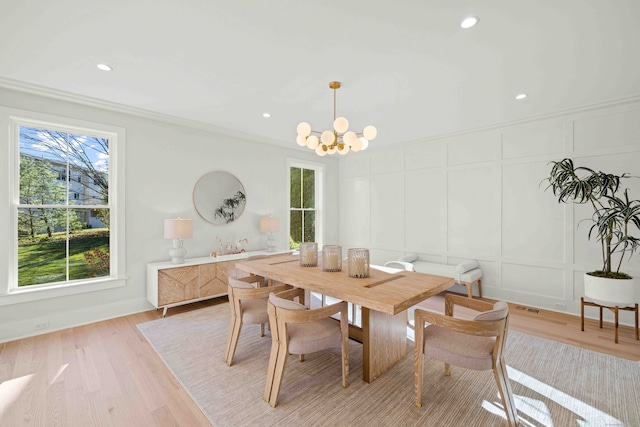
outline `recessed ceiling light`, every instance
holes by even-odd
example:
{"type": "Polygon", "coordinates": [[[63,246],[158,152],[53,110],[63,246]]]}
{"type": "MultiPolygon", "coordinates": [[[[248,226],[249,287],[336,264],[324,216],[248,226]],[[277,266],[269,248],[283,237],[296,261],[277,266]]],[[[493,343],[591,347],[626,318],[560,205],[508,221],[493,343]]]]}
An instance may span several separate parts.
{"type": "Polygon", "coordinates": [[[474,16],[470,16],[463,19],[463,20],[460,24],[461,28],[466,29],[472,28],[473,27],[478,23],[479,19],[478,17],[474,16]]]}
{"type": "Polygon", "coordinates": [[[271,116],[271,114],[267,112],[266,112],[261,115],[265,118],[270,118],[271,116]]]}
{"type": "Polygon", "coordinates": [[[517,95],[516,95],[515,99],[518,100],[522,100],[526,98],[527,98],[528,95],[525,93],[521,93],[517,95]]]}
{"type": "Polygon", "coordinates": [[[97,68],[103,71],[110,71],[113,69],[109,65],[100,63],[101,64],[97,64],[97,68]]]}

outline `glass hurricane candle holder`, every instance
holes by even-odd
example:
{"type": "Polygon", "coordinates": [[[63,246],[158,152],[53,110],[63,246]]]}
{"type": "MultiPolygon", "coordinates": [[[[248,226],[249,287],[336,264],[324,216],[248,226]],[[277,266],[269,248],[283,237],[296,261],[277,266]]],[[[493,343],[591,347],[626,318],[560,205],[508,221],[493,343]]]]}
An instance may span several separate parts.
{"type": "Polygon", "coordinates": [[[307,267],[313,267],[317,266],[318,260],[318,246],[316,242],[301,242],[300,245],[300,266],[307,267]]]}
{"type": "Polygon", "coordinates": [[[336,272],[341,271],[342,267],[342,247],[338,245],[325,245],[323,248],[323,270],[329,272],[336,272]]]}
{"type": "Polygon", "coordinates": [[[359,278],[365,278],[369,277],[369,250],[362,248],[354,248],[348,250],[348,273],[350,277],[359,278]]]}

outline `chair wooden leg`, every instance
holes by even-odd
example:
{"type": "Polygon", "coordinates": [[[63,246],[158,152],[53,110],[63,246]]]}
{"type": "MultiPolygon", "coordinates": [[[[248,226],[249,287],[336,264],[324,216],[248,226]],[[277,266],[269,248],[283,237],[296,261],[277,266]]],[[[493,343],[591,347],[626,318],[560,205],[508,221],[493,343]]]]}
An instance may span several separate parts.
{"type": "Polygon", "coordinates": [[[416,406],[421,407],[423,380],[423,353],[424,331],[424,325],[416,324],[415,329],[414,358],[414,379],[415,401],[416,406]]]}
{"type": "Polygon", "coordinates": [[[342,319],[344,312],[341,315],[341,329],[342,339],[341,343],[342,359],[342,380],[343,388],[347,388],[349,385],[349,360],[348,339],[349,341],[348,332],[348,319],[342,319]]]}
{"type": "Polygon", "coordinates": [[[234,355],[237,347],[238,341],[242,326],[242,321],[241,317],[237,316],[232,316],[231,323],[227,343],[224,360],[227,365],[231,366],[234,355]]]}
{"type": "Polygon", "coordinates": [[[235,323],[236,319],[234,315],[232,315],[230,320],[230,324],[228,334],[223,360],[226,364],[229,357],[234,327],[235,327],[235,323]]]}
{"type": "Polygon", "coordinates": [[[482,298],[482,294],[481,279],[478,279],[477,283],[478,287],[478,290],[479,298],[482,298]]]}
{"type": "Polygon", "coordinates": [[[273,384],[271,390],[270,396],[269,403],[272,407],[276,407],[277,401],[283,378],[288,354],[288,350],[286,344],[280,343],[278,351],[273,379],[273,384]]]}
{"type": "Polygon", "coordinates": [[[263,337],[265,336],[264,327],[265,326],[264,323],[260,323],[260,336],[263,337]]]}
{"type": "Polygon", "coordinates": [[[498,359],[496,362],[493,370],[497,386],[499,390],[507,419],[510,426],[518,426],[519,420],[517,413],[517,409],[512,394],[507,372],[506,365],[502,359],[498,359]]]}
{"type": "Polygon", "coordinates": [[[473,283],[466,283],[467,288],[468,292],[468,298],[473,298],[473,283]]]}
{"type": "Polygon", "coordinates": [[[274,378],[275,370],[280,346],[275,336],[272,336],[272,343],[267,374],[263,400],[269,403],[270,401],[274,378]]]}
{"type": "Polygon", "coordinates": [[[451,375],[450,364],[446,363],[444,365],[444,374],[445,376],[449,376],[451,375]]]}
{"type": "Polygon", "coordinates": [[[299,360],[300,362],[304,362],[304,354],[299,354],[299,360]]]}

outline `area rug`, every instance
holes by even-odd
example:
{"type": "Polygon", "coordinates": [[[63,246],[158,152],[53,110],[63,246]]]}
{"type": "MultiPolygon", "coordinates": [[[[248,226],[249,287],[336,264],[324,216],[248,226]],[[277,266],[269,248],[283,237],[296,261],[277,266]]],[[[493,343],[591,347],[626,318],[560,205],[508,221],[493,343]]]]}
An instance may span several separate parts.
{"type": "MultiPolygon", "coordinates": [[[[451,377],[444,376],[442,363],[429,360],[425,361],[423,407],[414,405],[412,342],[408,343],[408,357],[370,384],[362,381],[361,344],[349,341],[350,365],[350,386],[344,390],[341,385],[340,348],[309,354],[302,363],[294,356],[289,356],[277,407],[273,408],[262,399],[271,343],[271,336],[260,337],[258,325],[244,325],[232,367],[222,362],[229,324],[229,306],[225,303],[137,325],[141,332],[214,426],[483,426],[502,426],[507,424],[492,372],[467,370],[453,367],[451,377]]],[[[514,396],[521,421],[523,426],[640,426],[640,363],[626,360],[521,333],[510,332],[505,355],[514,396]]]]}

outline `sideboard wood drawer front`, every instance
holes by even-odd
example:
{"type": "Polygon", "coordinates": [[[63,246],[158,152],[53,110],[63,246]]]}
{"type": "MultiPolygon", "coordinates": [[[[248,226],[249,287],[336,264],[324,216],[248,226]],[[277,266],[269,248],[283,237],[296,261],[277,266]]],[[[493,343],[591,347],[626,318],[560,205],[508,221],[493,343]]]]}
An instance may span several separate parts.
{"type": "Polygon", "coordinates": [[[164,305],[187,300],[193,299],[198,297],[199,290],[198,286],[199,280],[199,266],[189,266],[160,270],[158,274],[158,301],[159,305],[164,305]]]}
{"type": "Polygon", "coordinates": [[[223,294],[227,294],[227,283],[226,276],[224,273],[225,269],[221,269],[220,266],[228,264],[234,266],[236,261],[230,261],[228,262],[221,262],[213,264],[200,265],[200,287],[199,289],[200,297],[203,297],[223,294]]]}

